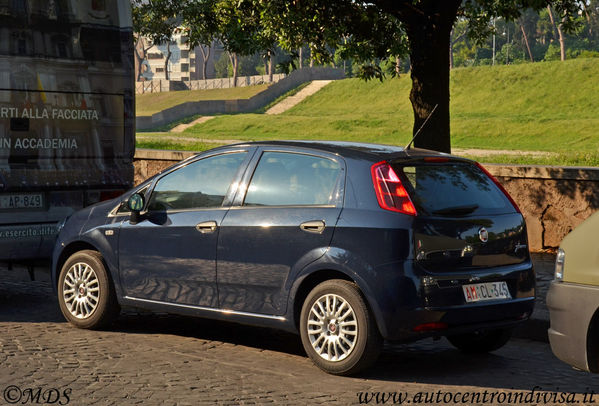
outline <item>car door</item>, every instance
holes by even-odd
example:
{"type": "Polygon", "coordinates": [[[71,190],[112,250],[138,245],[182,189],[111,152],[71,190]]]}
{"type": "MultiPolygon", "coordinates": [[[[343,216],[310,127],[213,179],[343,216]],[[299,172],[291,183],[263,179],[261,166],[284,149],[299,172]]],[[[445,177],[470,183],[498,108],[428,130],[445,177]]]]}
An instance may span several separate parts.
{"type": "Polygon", "coordinates": [[[236,188],[236,179],[240,177],[249,160],[249,150],[234,150],[208,156],[189,162],[157,179],[146,204],[146,208],[137,224],[131,224],[128,219],[122,223],[119,241],[119,267],[121,282],[127,297],[144,300],[210,307],[216,307],[218,303],[216,281],[216,247],[219,229],[236,188]]]}
{"type": "Polygon", "coordinates": [[[263,150],[255,159],[255,171],[248,171],[242,184],[247,185],[245,197],[241,192],[223,220],[219,236],[217,260],[217,275],[220,308],[259,314],[279,315],[284,314],[292,276],[306,265],[322,256],[330,243],[337,220],[341,211],[345,171],[342,159],[334,155],[286,150],[263,150]]]}

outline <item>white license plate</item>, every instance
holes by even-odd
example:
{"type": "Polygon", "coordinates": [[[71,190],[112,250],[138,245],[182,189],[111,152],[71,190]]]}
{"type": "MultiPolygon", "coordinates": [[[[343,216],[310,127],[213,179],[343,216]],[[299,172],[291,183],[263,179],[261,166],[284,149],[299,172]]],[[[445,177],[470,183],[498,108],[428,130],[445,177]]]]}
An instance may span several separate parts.
{"type": "Polygon", "coordinates": [[[511,296],[507,286],[507,282],[492,282],[475,284],[463,285],[463,290],[466,302],[475,302],[491,300],[506,299],[511,299],[511,296]]]}
{"type": "Polygon", "coordinates": [[[20,209],[39,208],[43,208],[43,198],[42,194],[7,194],[3,195],[0,195],[0,209],[20,209]]]}

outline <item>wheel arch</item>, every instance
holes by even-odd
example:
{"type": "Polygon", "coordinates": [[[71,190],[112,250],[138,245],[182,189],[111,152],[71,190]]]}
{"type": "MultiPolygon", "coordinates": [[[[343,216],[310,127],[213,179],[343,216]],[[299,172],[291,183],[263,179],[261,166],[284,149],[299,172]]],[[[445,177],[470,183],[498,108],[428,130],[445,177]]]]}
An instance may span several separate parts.
{"type": "Polygon", "coordinates": [[[90,243],[85,241],[77,240],[79,241],[74,241],[65,246],[63,250],[60,253],[56,262],[52,276],[52,279],[54,288],[57,288],[59,276],[62,268],[65,262],[75,253],[80,251],[87,250],[95,251],[101,254],[102,260],[107,271],[108,276],[111,282],[114,283],[110,269],[107,264],[101,252],[97,247],[90,243]]]}
{"type": "Polygon", "coordinates": [[[319,284],[328,280],[339,279],[349,281],[357,285],[359,291],[372,314],[375,320],[379,332],[384,336],[386,332],[384,328],[384,324],[380,316],[380,312],[378,308],[378,304],[367,291],[363,282],[349,274],[333,267],[324,267],[313,271],[302,278],[298,285],[293,296],[293,300],[290,317],[292,317],[294,327],[299,331],[300,316],[303,304],[310,292],[319,284]]]}

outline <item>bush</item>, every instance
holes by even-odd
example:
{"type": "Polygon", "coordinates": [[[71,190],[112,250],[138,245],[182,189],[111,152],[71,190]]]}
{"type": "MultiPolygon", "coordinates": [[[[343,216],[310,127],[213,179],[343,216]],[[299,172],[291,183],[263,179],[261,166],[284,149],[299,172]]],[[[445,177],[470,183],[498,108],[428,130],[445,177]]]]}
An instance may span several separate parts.
{"type": "Polygon", "coordinates": [[[215,72],[215,76],[218,78],[225,78],[229,76],[229,64],[230,66],[229,58],[226,52],[223,52],[220,57],[216,60],[214,64],[215,72]]]}
{"type": "Polygon", "coordinates": [[[560,60],[561,56],[560,47],[554,44],[550,44],[548,47],[544,57],[543,60],[546,61],[560,60]]]}
{"type": "Polygon", "coordinates": [[[580,58],[598,58],[599,56],[599,52],[597,51],[585,50],[580,51],[580,52],[577,57],[580,58]]]}

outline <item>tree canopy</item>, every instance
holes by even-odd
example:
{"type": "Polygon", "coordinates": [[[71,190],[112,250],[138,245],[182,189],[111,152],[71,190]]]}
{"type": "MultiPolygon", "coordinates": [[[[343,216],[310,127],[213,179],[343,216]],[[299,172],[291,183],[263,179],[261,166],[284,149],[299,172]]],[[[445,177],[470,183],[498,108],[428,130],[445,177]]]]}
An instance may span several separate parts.
{"type": "Polygon", "coordinates": [[[453,44],[451,34],[457,21],[461,36],[476,44],[483,44],[496,27],[492,22],[498,16],[507,21],[526,20],[526,10],[553,10],[560,27],[567,32],[576,29],[578,11],[594,2],[581,3],[577,0],[372,0],[365,2],[350,0],[132,0],[134,5],[135,30],[157,41],[165,41],[167,31],[179,23],[190,30],[190,39],[194,45],[204,43],[212,39],[219,39],[229,53],[245,55],[274,48],[276,43],[291,53],[308,44],[312,59],[318,63],[329,63],[336,58],[353,59],[361,64],[360,76],[366,79],[381,78],[388,73],[393,75],[399,71],[395,66],[402,58],[409,57],[412,86],[410,97],[414,113],[413,133],[422,129],[415,141],[414,146],[450,152],[449,94],[450,48],[453,44]],[[387,61],[388,72],[381,68],[380,60],[387,61]]]}
{"type": "Polygon", "coordinates": [[[467,23],[465,28],[468,38],[477,43],[483,43],[494,28],[491,22],[493,18],[501,17],[507,20],[517,20],[527,9],[540,10],[549,6],[553,7],[564,30],[575,29],[575,18],[582,4],[575,0],[372,0],[365,3],[348,0],[240,0],[241,3],[251,3],[255,13],[260,13],[260,19],[265,30],[287,49],[295,49],[303,44],[309,44],[314,58],[321,62],[330,61],[333,57],[332,50],[340,50],[344,58],[352,58],[364,64],[361,74],[364,78],[381,77],[386,73],[377,65],[369,63],[376,59],[394,59],[409,56],[411,65],[412,90],[410,96],[414,112],[413,133],[417,132],[429,117],[429,120],[415,140],[415,146],[450,152],[449,98],[449,56],[451,32],[458,18],[467,23]]]}

